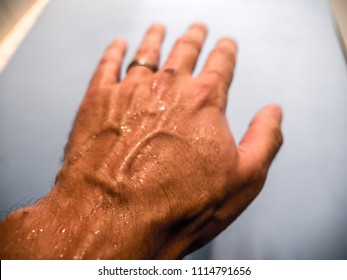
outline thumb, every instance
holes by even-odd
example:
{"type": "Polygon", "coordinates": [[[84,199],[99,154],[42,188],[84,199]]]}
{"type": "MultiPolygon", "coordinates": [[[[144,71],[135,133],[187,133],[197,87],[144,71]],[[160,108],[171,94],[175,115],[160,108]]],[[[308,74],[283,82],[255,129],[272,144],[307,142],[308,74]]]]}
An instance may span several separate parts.
{"type": "Polygon", "coordinates": [[[268,105],[262,109],[255,115],[238,148],[239,160],[239,165],[242,176],[247,182],[258,178],[259,174],[265,177],[268,169],[271,163],[282,144],[283,140],[281,129],[282,111],[278,105],[268,105]]]}

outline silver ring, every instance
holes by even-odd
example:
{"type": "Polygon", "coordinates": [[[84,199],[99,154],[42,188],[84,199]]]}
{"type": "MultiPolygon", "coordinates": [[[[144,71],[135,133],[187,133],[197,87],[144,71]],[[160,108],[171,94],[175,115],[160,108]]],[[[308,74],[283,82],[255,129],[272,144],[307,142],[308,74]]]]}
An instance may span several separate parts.
{"type": "Polygon", "coordinates": [[[149,61],[149,60],[142,58],[138,59],[136,59],[131,62],[127,68],[127,73],[133,67],[138,66],[142,66],[147,68],[153,72],[156,72],[158,69],[158,67],[154,64],[149,61]]]}

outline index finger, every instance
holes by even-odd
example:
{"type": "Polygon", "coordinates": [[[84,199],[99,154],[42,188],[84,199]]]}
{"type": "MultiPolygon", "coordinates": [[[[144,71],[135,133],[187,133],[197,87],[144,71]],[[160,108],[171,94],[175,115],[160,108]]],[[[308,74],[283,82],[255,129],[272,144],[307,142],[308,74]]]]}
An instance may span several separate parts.
{"type": "Polygon", "coordinates": [[[222,38],[216,45],[214,49],[210,54],[207,60],[203,69],[198,77],[204,80],[210,81],[212,85],[223,85],[223,90],[227,91],[231,83],[234,71],[236,56],[236,49],[237,51],[236,43],[232,39],[226,38],[222,38]]]}
{"type": "Polygon", "coordinates": [[[190,74],[194,69],[204,41],[207,33],[207,29],[205,25],[201,23],[193,23],[189,28],[186,33],[177,40],[163,68],[168,70],[171,69],[181,72],[190,74]]]}

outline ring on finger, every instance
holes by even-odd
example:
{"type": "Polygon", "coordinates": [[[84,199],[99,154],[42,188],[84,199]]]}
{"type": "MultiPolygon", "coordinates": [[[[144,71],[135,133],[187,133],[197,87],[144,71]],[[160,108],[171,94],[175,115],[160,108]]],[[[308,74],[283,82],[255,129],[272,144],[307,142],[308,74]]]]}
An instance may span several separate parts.
{"type": "Polygon", "coordinates": [[[130,69],[136,66],[140,66],[145,67],[152,71],[153,73],[157,71],[158,70],[158,66],[152,63],[151,61],[144,58],[138,58],[140,59],[135,59],[128,65],[127,69],[127,73],[128,73],[130,69]]]}

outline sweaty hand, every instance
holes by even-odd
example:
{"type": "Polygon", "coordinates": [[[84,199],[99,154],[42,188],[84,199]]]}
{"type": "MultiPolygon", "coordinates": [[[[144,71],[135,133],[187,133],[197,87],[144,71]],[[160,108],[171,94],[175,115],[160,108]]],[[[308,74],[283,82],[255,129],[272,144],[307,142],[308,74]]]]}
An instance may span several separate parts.
{"type": "MultiPolygon", "coordinates": [[[[236,45],[231,39],[225,38],[220,40],[210,54],[201,72],[195,77],[191,76],[206,34],[206,28],[201,24],[194,24],[176,43],[163,67],[155,73],[147,67],[138,65],[130,68],[124,80],[119,79],[122,61],[127,46],[122,39],[115,40],[106,51],[98,67],[79,110],[66,150],[64,164],[57,177],[57,189],[68,194],[70,204],[84,204],[80,201],[88,201],[87,214],[90,221],[96,221],[91,232],[100,234],[105,241],[97,240],[101,258],[180,258],[207,243],[230,224],[249,204],[261,190],[270,164],[282,143],[280,127],[281,111],[277,105],[267,106],[255,116],[241,143],[237,146],[229,129],[225,115],[228,89],[234,72],[236,45]]],[[[159,64],[160,46],[164,36],[164,28],[160,25],[153,25],[148,31],[136,55],[135,59],[145,59],[155,65],[159,64]]],[[[80,257],[91,257],[86,250],[81,250],[80,257]]]]}

